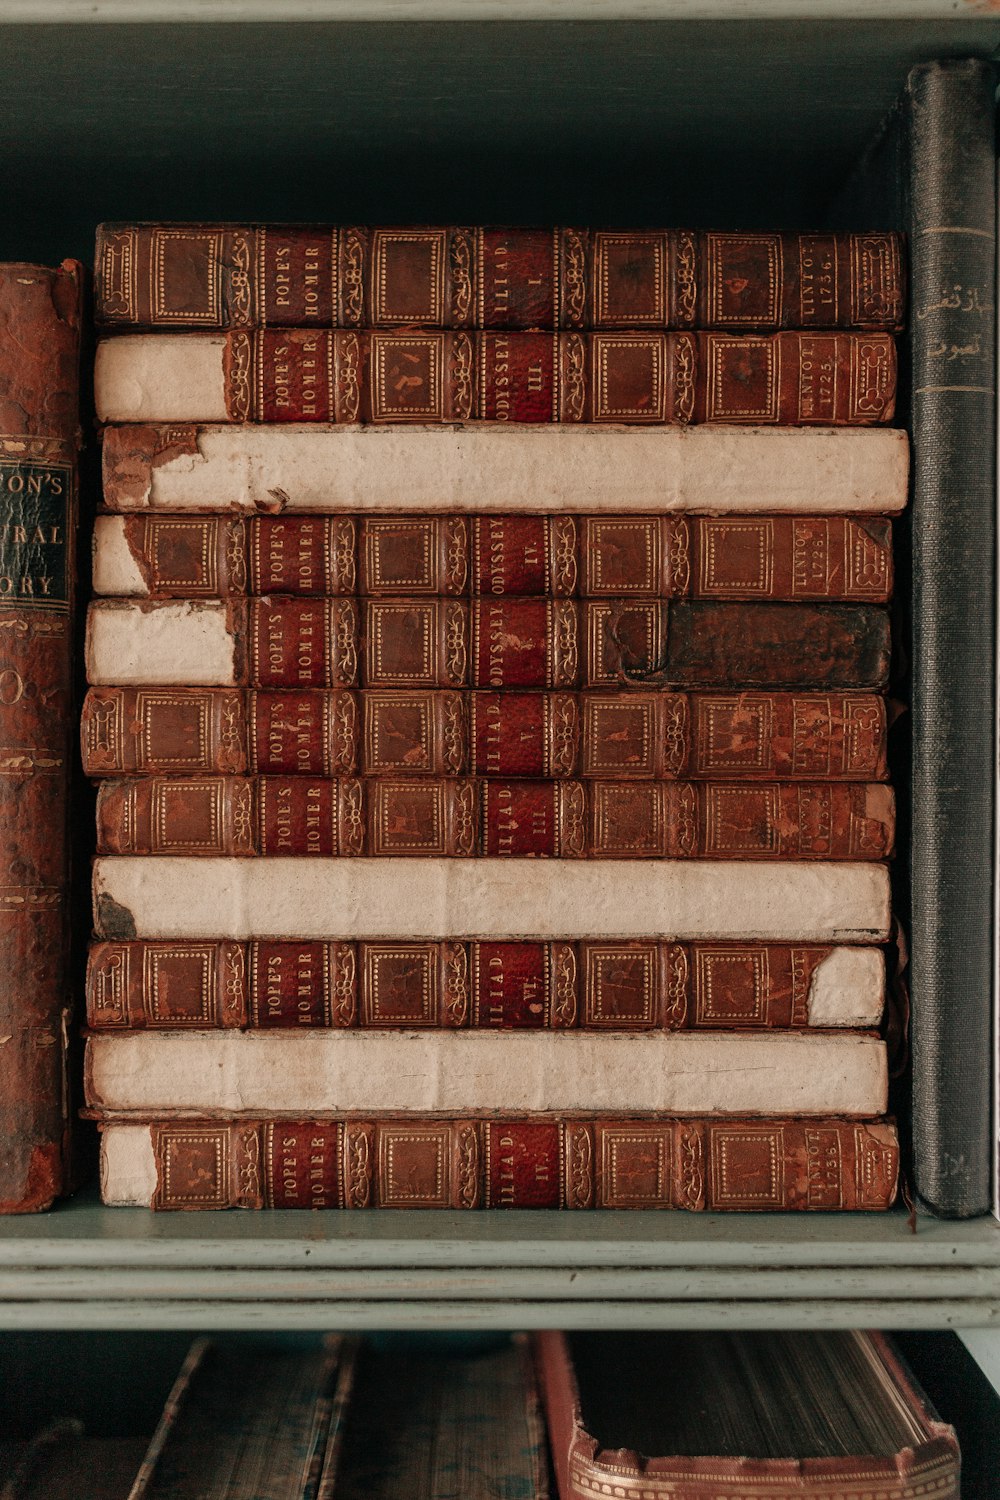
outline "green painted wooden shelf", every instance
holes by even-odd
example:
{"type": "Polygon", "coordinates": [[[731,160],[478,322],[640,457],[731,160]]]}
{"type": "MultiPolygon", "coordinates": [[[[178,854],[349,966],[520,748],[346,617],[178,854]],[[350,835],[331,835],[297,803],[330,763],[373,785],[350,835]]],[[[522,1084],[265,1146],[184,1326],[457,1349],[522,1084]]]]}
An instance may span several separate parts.
{"type": "Polygon", "coordinates": [[[843,1327],[873,1324],[887,1328],[1000,1327],[1000,1224],[991,1219],[954,1223],[920,1219],[914,1232],[905,1214],[795,1216],[413,1212],[160,1214],[139,1210],[105,1210],[85,1195],[48,1215],[0,1222],[0,1327],[204,1328],[406,1328],[470,1329],[520,1327],[843,1327]]]}

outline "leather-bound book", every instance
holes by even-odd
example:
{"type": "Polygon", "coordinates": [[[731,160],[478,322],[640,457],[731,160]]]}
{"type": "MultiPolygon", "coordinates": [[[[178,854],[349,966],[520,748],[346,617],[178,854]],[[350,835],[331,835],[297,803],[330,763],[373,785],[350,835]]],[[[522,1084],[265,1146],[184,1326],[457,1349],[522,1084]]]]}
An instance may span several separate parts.
{"type": "Polygon", "coordinates": [[[613,1494],[680,1500],[846,1500],[958,1500],[960,1459],[956,1432],[936,1416],[892,1342],[882,1334],[856,1331],[699,1332],[583,1333],[542,1332],[533,1338],[560,1500],[587,1500],[613,1494]]]}
{"type": "Polygon", "coordinates": [[[401,331],[390,333],[297,329],[219,334],[134,334],[101,341],[95,363],[95,399],[100,420],[118,423],[522,423],[678,425],[697,423],[810,426],[873,425],[892,420],[896,389],[896,350],[891,334],[789,332],[764,336],[643,332],[573,334],[401,331]]]}
{"type": "Polygon", "coordinates": [[[661,782],[428,778],[176,777],[154,776],[102,782],[97,802],[97,852],[101,855],[179,855],[187,857],[544,857],[564,859],[879,860],[892,856],[894,845],[893,789],[882,783],[827,783],[661,782]]]}
{"type": "Polygon", "coordinates": [[[253,773],[305,776],[388,775],[705,779],[866,781],[886,778],[886,702],[869,693],[684,693],[630,691],[580,694],[504,691],[452,692],[440,690],[233,690],[222,688],[90,688],[84,703],[81,726],[81,753],[87,775],[253,773]]]}
{"type": "Polygon", "coordinates": [[[676,1119],[628,1114],[479,1118],[470,1112],[456,1119],[424,1115],[263,1120],[214,1118],[102,1120],[102,1196],[107,1205],[199,1210],[228,1208],[625,1209],[737,1211],[886,1210],[895,1199],[899,1167],[898,1136],[894,1122],[823,1119],[676,1119]]]}
{"type": "Polygon", "coordinates": [[[672,602],[623,598],[592,600],[521,598],[451,599],[421,598],[316,600],[275,597],[259,599],[161,601],[97,600],[89,606],[86,649],[88,681],[95,686],[245,686],[263,688],[583,688],[882,689],[889,666],[889,616],[883,608],[866,604],[672,602]]]}
{"type": "Polygon", "coordinates": [[[110,328],[387,327],[421,324],[446,328],[728,328],[738,332],[786,327],[890,329],[901,327],[905,293],[901,236],[895,234],[725,233],[671,229],[621,230],[476,226],[411,227],[111,223],[98,226],[95,265],[97,321],[110,328]]]}
{"type": "Polygon", "coordinates": [[[895,428],[828,428],[602,425],[571,429],[555,424],[525,424],[340,426],[325,424],[171,425],[108,426],[103,433],[103,502],[115,512],[328,513],[417,511],[438,515],[466,511],[603,513],[704,511],[788,514],[897,514],[906,505],[909,456],[907,433],[895,428]]]}
{"type": "Polygon", "coordinates": [[[325,940],[334,932],[346,938],[377,939],[403,932],[408,940],[523,939],[543,940],[644,939],[845,943],[885,942],[890,931],[888,867],[882,862],[807,860],[616,859],[560,860],[420,858],[192,857],[177,854],[100,857],[93,868],[94,927],[101,938],[325,940]]]}
{"type": "Polygon", "coordinates": [[[612,941],[413,941],[403,938],[378,941],[161,941],[141,939],[92,943],[87,970],[87,1023],[90,1031],[225,1029],[255,1030],[366,1029],[576,1030],[624,1032],[661,1030],[748,1031],[810,1027],[876,1027],[883,1012],[884,964],[879,947],[718,942],[612,941]]]}
{"type": "Polygon", "coordinates": [[[875,1117],[887,1109],[886,1043],[871,1033],[844,1030],[756,1033],[645,1032],[633,1034],[557,1031],[493,1033],[463,1030],[326,1030],[260,1033],[225,1030],[178,1032],[134,1031],[91,1036],[85,1053],[86,1104],[104,1114],[159,1118],[219,1112],[257,1116],[356,1113],[435,1113],[458,1116],[468,1109],[503,1117],[523,1114],[614,1113],[626,1102],[631,1112],[669,1115],[875,1117]]]}
{"type": "Polygon", "coordinates": [[[69,260],[56,269],[22,264],[0,265],[0,767],[0,1036],[0,1214],[45,1209],[67,1186],[66,1040],[68,1028],[68,852],[67,799],[71,759],[74,554],[76,515],[76,463],[79,439],[78,373],[83,268],[69,260]]]}
{"type": "Polygon", "coordinates": [[[193,598],[226,595],[353,596],[519,596],[611,598],[888,601],[892,582],[892,524],[885,518],[739,516],[662,517],[638,513],[605,516],[481,515],[370,517],[360,515],[223,518],[179,514],[147,517],[104,515],[97,518],[94,531],[93,586],[98,595],[158,598],[193,598]]]}

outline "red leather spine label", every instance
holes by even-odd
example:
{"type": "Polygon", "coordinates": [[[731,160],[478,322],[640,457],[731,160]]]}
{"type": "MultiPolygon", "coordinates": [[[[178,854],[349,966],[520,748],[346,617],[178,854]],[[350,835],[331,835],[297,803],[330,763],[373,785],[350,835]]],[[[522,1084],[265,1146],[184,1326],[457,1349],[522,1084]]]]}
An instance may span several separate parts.
{"type": "Polygon", "coordinates": [[[673,943],[650,940],[562,942],[500,941],[462,943],[399,939],[379,941],[110,941],[91,944],[87,980],[87,1024],[93,1029],[278,1028],[416,1028],[645,1030],[658,1029],[755,1030],[809,1025],[809,991],[816,967],[832,953],[830,947],[730,942],[673,943]]]}
{"type": "Polygon", "coordinates": [[[553,328],[556,317],[557,231],[492,228],[481,228],[477,233],[479,304],[476,314],[476,326],[483,328],[553,328]]]}
{"type": "Polygon", "coordinates": [[[264,325],[287,327],[329,326],[336,318],[336,236],[328,232],[282,226],[259,229],[256,236],[256,262],[255,267],[259,321],[264,325]]]}
{"type": "Polygon", "coordinates": [[[162,1210],[244,1207],[674,1209],[722,1211],[885,1210],[895,1199],[899,1166],[898,1136],[893,1122],[783,1119],[669,1119],[621,1114],[604,1118],[523,1116],[505,1120],[443,1119],[434,1116],[298,1121],[156,1120],[149,1127],[158,1176],[152,1205],[162,1210]]]}
{"type": "Polygon", "coordinates": [[[368,781],[298,777],[208,778],[151,777],[102,783],[97,801],[99,854],[271,855],[298,856],[392,855],[597,858],[885,859],[894,852],[894,806],[892,792],[885,784],[694,782],[561,781],[386,778],[368,781]]]}
{"type": "Polygon", "coordinates": [[[487,1122],[484,1127],[486,1154],[486,1192],[484,1206],[495,1208],[557,1208],[562,1206],[560,1144],[561,1131],[559,1122],[511,1122],[487,1122]]]}
{"type": "Polygon", "coordinates": [[[576,615],[564,607],[557,616],[544,600],[474,600],[471,610],[475,682],[478,687],[510,688],[554,685],[549,643],[554,640],[556,622],[567,622],[566,628],[575,634],[576,615]]]}
{"type": "Polygon", "coordinates": [[[341,1190],[341,1126],[334,1122],[302,1121],[275,1121],[263,1126],[265,1178],[264,1186],[265,1206],[271,1208],[338,1208],[344,1206],[341,1190]]]}
{"type": "Polygon", "coordinates": [[[334,595],[539,597],[743,599],[810,599],[886,601],[892,592],[891,522],[884,518],[753,516],[656,517],[639,514],[631,516],[350,517],[256,517],[245,520],[183,516],[125,517],[125,541],[152,598],[211,597],[226,593],[312,597],[334,595]]]}
{"type": "Polygon", "coordinates": [[[293,687],[298,688],[351,687],[357,680],[358,666],[359,627],[357,606],[350,600],[303,600],[284,599],[250,601],[248,621],[248,666],[251,685],[267,688],[293,687]]]}
{"type": "Polygon", "coordinates": [[[70,884],[68,807],[71,749],[77,500],[76,477],[79,419],[78,379],[83,271],[68,260],[57,269],[13,263],[0,266],[0,762],[0,961],[4,977],[0,998],[0,1033],[3,1037],[0,1094],[0,1214],[41,1211],[69,1187],[69,1106],[66,1052],[70,1008],[69,951],[70,884]]]}
{"type": "Polygon", "coordinates": [[[735,330],[842,326],[899,329],[905,305],[901,237],[893,234],[697,233],[681,230],[621,230],[440,227],[149,225],[110,224],[99,227],[95,276],[97,321],[104,326],[215,329],[259,325],[353,327],[415,325],[462,328],[613,328],[718,326],[735,330]]]}
{"type": "Polygon", "coordinates": [[[81,730],[82,756],[87,775],[247,773],[317,776],[449,775],[666,779],[743,779],[880,780],[887,776],[885,702],[874,694],[676,693],[630,689],[580,694],[515,691],[459,693],[427,689],[346,692],[191,688],[90,689],[85,700],[81,730]]]}
{"type": "Polygon", "coordinates": [[[459,422],[463,421],[669,424],[699,422],[802,425],[870,425],[891,420],[897,379],[892,335],[840,333],[754,335],[643,333],[436,332],[431,330],[341,332],[301,329],[229,333],[223,355],[228,418],[238,422],[459,422]]]}

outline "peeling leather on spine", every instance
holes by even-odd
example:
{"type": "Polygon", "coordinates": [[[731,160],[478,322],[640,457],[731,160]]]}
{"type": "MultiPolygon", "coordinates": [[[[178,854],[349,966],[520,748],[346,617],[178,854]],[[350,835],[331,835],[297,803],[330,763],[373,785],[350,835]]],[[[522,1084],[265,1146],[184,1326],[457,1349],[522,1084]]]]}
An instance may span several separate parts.
{"type": "Polygon", "coordinates": [[[137,935],[137,928],[132,912],[103,891],[96,896],[96,926],[103,937],[114,939],[135,939],[137,935]]]}
{"type": "Polygon", "coordinates": [[[152,595],[157,592],[155,585],[154,570],[143,545],[144,522],[142,517],[125,516],[123,527],[125,542],[132,559],[140,574],[148,594],[152,595]]]}
{"type": "Polygon", "coordinates": [[[110,427],[105,433],[103,452],[103,475],[105,503],[108,508],[143,509],[150,507],[153,471],[183,458],[203,458],[198,443],[198,428],[192,424],[161,426],[148,424],[110,427]]]}

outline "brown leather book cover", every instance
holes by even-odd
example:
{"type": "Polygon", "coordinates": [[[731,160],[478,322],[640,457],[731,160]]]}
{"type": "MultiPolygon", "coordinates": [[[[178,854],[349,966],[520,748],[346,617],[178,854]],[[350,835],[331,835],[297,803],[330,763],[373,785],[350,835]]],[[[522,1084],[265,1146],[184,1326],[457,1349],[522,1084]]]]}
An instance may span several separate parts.
{"type": "Polygon", "coordinates": [[[894,853],[894,798],[887,784],[686,782],[391,778],[152,777],[102,782],[97,802],[97,851],[98,855],[269,856],[537,857],[616,859],[882,860],[894,853]]]}
{"type": "Polygon", "coordinates": [[[79,437],[78,384],[82,267],[68,260],[56,269],[23,264],[0,265],[0,770],[0,972],[0,1213],[28,1212],[46,1208],[67,1187],[67,1097],[65,1073],[68,1006],[68,850],[67,799],[71,747],[72,620],[76,510],[76,466],[79,437]]]}
{"type": "Polygon", "coordinates": [[[624,231],[574,228],[312,226],[109,223],[98,227],[95,266],[97,321],[107,327],[220,329],[231,327],[388,327],[417,324],[458,328],[718,328],[772,330],[784,327],[900,328],[904,299],[901,236],[889,233],[725,233],[662,229],[624,231]]]}
{"type": "Polygon", "coordinates": [[[503,689],[573,688],[881,689],[888,678],[890,643],[889,616],[883,608],[866,604],[740,603],[493,598],[469,600],[420,598],[311,600],[279,597],[249,600],[157,602],[97,599],[88,610],[87,679],[96,686],[205,685],[268,688],[503,689]]]}
{"type": "Polygon", "coordinates": [[[91,1030],[218,1028],[259,1029],[371,1028],[572,1029],[625,1031],[702,1029],[752,1030],[820,1025],[874,1026],[882,1016],[883,958],[878,948],[726,942],[602,941],[418,941],[401,938],[381,941],[97,941],[91,945],[87,976],[87,1024],[91,1030]]]}
{"type": "Polygon", "coordinates": [[[891,595],[892,529],[888,518],[831,516],[472,515],[367,517],[362,515],[229,517],[176,515],[98,517],[95,528],[94,584],[97,594],[159,598],[198,598],[232,594],[305,596],[481,596],[862,601],[884,604],[891,595]]]}
{"type": "Polygon", "coordinates": [[[892,1121],[861,1122],[832,1119],[677,1119],[622,1114],[611,1117],[534,1115],[515,1118],[444,1118],[422,1115],[373,1118],[237,1120],[204,1117],[143,1122],[128,1118],[102,1120],[102,1192],[106,1202],[167,1209],[278,1208],[388,1208],[675,1209],[723,1211],[885,1210],[895,1199],[899,1162],[897,1131],[892,1121]]]}
{"type": "Polygon", "coordinates": [[[221,688],[108,688],[90,688],[84,703],[81,726],[82,759],[87,775],[171,774],[394,775],[692,779],[811,779],[859,781],[887,778],[885,700],[873,694],[767,693],[689,694],[633,690],[582,694],[504,691],[452,692],[440,690],[232,690],[221,688]]]}
{"type": "Polygon", "coordinates": [[[100,342],[95,365],[95,402],[103,422],[410,423],[717,424],[833,426],[882,424],[893,419],[896,387],[896,349],[889,334],[789,332],[762,336],[641,332],[575,334],[406,331],[391,333],[291,329],[209,335],[179,334],[128,335],[100,342]]]}
{"type": "Polygon", "coordinates": [[[960,1460],[956,1431],[938,1418],[890,1341],[880,1333],[841,1331],[783,1333],[691,1332],[580,1334],[545,1331],[533,1340],[560,1500],[588,1500],[613,1495],[669,1500],[832,1500],[958,1500],[960,1460]]]}

